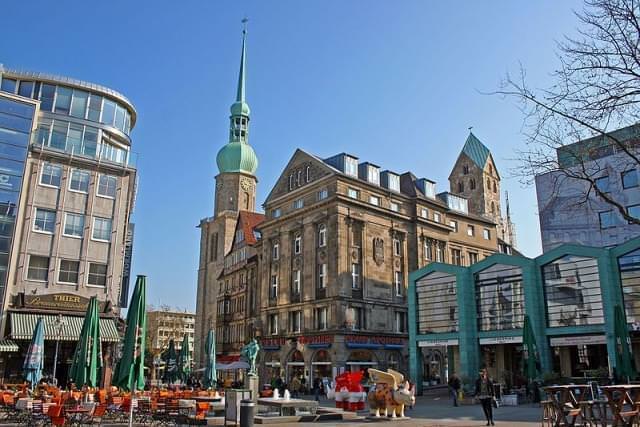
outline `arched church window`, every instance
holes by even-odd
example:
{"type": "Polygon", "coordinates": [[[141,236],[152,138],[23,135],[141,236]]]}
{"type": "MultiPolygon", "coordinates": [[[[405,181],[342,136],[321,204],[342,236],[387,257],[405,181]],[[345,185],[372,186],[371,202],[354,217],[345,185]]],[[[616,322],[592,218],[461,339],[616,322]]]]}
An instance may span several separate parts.
{"type": "Polygon", "coordinates": [[[492,200],[490,207],[491,205],[491,213],[494,214],[495,214],[495,205],[493,201],[492,200]]]}
{"type": "Polygon", "coordinates": [[[289,177],[289,190],[292,190],[293,188],[294,176],[292,173],[289,177]]]}
{"type": "Polygon", "coordinates": [[[487,178],[487,190],[490,190],[491,188],[491,182],[489,178],[487,178]]]}
{"type": "Polygon", "coordinates": [[[464,185],[463,181],[460,181],[458,184],[458,192],[460,193],[464,192],[464,185]]]}
{"type": "Polygon", "coordinates": [[[493,183],[493,193],[497,193],[497,186],[495,180],[493,183]]]}
{"type": "Polygon", "coordinates": [[[310,167],[308,164],[305,169],[305,176],[307,184],[309,181],[310,183],[310,167]]]}
{"type": "Polygon", "coordinates": [[[248,192],[244,192],[243,195],[243,202],[244,210],[249,210],[250,197],[248,192]]]}
{"type": "Polygon", "coordinates": [[[463,164],[463,174],[465,175],[469,174],[469,166],[465,164],[464,166],[463,164]]]}
{"type": "Polygon", "coordinates": [[[469,183],[470,187],[471,190],[475,190],[476,186],[476,184],[475,179],[472,178],[469,183]]]}
{"type": "Polygon", "coordinates": [[[493,169],[491,164],[488,165],[489,173],[491,176],[493,173],[493,169]]]}

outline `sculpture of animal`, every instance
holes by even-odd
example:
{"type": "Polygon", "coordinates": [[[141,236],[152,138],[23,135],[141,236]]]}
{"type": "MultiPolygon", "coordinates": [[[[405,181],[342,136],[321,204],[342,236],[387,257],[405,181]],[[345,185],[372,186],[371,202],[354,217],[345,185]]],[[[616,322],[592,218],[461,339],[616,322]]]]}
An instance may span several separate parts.
{"type": "Polygon", "coordinates": [[[404,417],[404,409],[405,405],[413,405],[415,402],[415,398],[409,390],[409,383],[404,381],[404,376],[396,371],[390,370],[386,372],[373,369],[369,369],[370,378],[377,384],[369,393],[367,397],[370,408],[371,414],[376,417],[380,417],[380,411],[384,409],[384,416],[398,417],[404,417]]]}

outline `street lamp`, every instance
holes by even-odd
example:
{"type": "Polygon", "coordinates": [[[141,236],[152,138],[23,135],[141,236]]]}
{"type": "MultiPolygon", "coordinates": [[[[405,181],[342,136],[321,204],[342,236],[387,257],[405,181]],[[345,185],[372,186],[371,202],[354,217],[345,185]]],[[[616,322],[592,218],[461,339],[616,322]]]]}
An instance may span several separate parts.
{"type": "Polygon", "coordinates": [[[56,387],[58,383],[56,375],[57,363],[59,347],[60,335],[61,335],[63,326],[66,325],[66,321],[63,319],[62,314],[58,314],[58,315],[54,323],[56,335],[56,345],[54,358],[53,373],[53,378],[54,384],[56,387]]]}

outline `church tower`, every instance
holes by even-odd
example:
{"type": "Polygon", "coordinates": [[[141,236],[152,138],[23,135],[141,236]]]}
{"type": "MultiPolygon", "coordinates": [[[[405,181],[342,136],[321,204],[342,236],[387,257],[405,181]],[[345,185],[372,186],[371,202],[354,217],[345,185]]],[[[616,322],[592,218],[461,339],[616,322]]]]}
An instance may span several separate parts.
{"type": "Polygon", "coordinates": [[[470,131],[468,136],[449,177],[450,189],[451,193],[459,195],[468,199],[470,213],[490,219],[497,225],[498,238],[511,247],[515,244],[513,225],[509,217],[506,221],[502,216],[501,209],[500,177],[490,150],[470,131]]]}
{"type": "Polygon", "coordinates": [[[245,97],[246,63],[246,26],[242,33],[242,47],[238,80],[235,102],[231,106],[230,110],[228,142],[218,151],[216,161],[219,173],[215,176],[215,188],[213,216],[201,220],[199,226],[201,233],[196,308],[196,321],[194,339],[194,358],[197,365],[202,366],[207,333],[211,329],[215,329],[218,287],[218,279],[224,267],[224,258],[232,246],[237,219],[240,211],[254,212],[256,208],[256,195],[257,179],[255,175],[258,165],[258,159],[253,149],[249,144],[249,132],[250,110],[245,97]]]}

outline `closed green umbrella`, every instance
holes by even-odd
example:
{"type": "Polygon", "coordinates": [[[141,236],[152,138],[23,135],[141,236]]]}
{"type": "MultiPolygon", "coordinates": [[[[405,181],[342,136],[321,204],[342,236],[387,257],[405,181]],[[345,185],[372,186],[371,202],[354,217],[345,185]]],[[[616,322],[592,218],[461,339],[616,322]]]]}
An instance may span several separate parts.
{"type": "Polygon", "coordinates": [[[183,383],[186,383],[191,373],[191,362],[189,350],[189,344],[188,335],[184,334],[182,342],[180,352],[178,356],[178,362],[179,376],[183,383]]]}
{"type": "Polygon", "coordinates": [[[169,342],[169,346],[167,350],[163,353],[162,357],[165,362],[165,368],[163,377],[163,381],[170,384],[175,382],[179,376],[176,350],[175,349],[175,344],[173,338],[169,342]]]}
{"type": "Polygon", "coordinates": [[[114,384],[128,391],[133,391],[144,388],[144,363],[146,335],[146,277],[138,274],[135,286],[128,309],[123,349],[122,356],[116,369],[114,384]]]}
{"type": "Polygon", "coordinates": [[[215,334],[212,328],[208,332],[205,346],[206,358],[205,372],[203,384],[206,388],[214,388],[217,382],[216,361],[215,334]]]}
{"type": "Polygon", "coordinates": [[[76,347],[69,373],[70,379],[78,386],[88,385],[96,388],[99,384],[102,365],[102,360],[100,330],[100,321],[98,307],[97,297],[93,296],[90,300],[84,320],[80,337],[76,347]]]}
{"type": "Polygon", "coordinates": [[[537,344],[529,316],[525,314],[524,319],[523,333],[524,367],[523,371],[526,378],[530,381],[535,380],[538,376],[538,369],[539,363],[537,359],[538,355],[537,344]]]}
{"type": "Polygon", "coordinates": [[[44,355],[44,324],[42,318],[38,318],[33,334],[31,342],[28,348],[27,354],[23,366],[23,374],[26,381],[30,382],[32,389],[40,381],[42,374],[44,355]]]}
{"type": "Polygon", "coordinates": [[[631,378],[635,376],[630,346],[630,338],[627,324],[624,313],[620,305],[616,305],[614,308],[614,314],[615,318],[614,329],[616,344],[616,373],[619,378],[624,379],[628,382],[631,378]]]}

